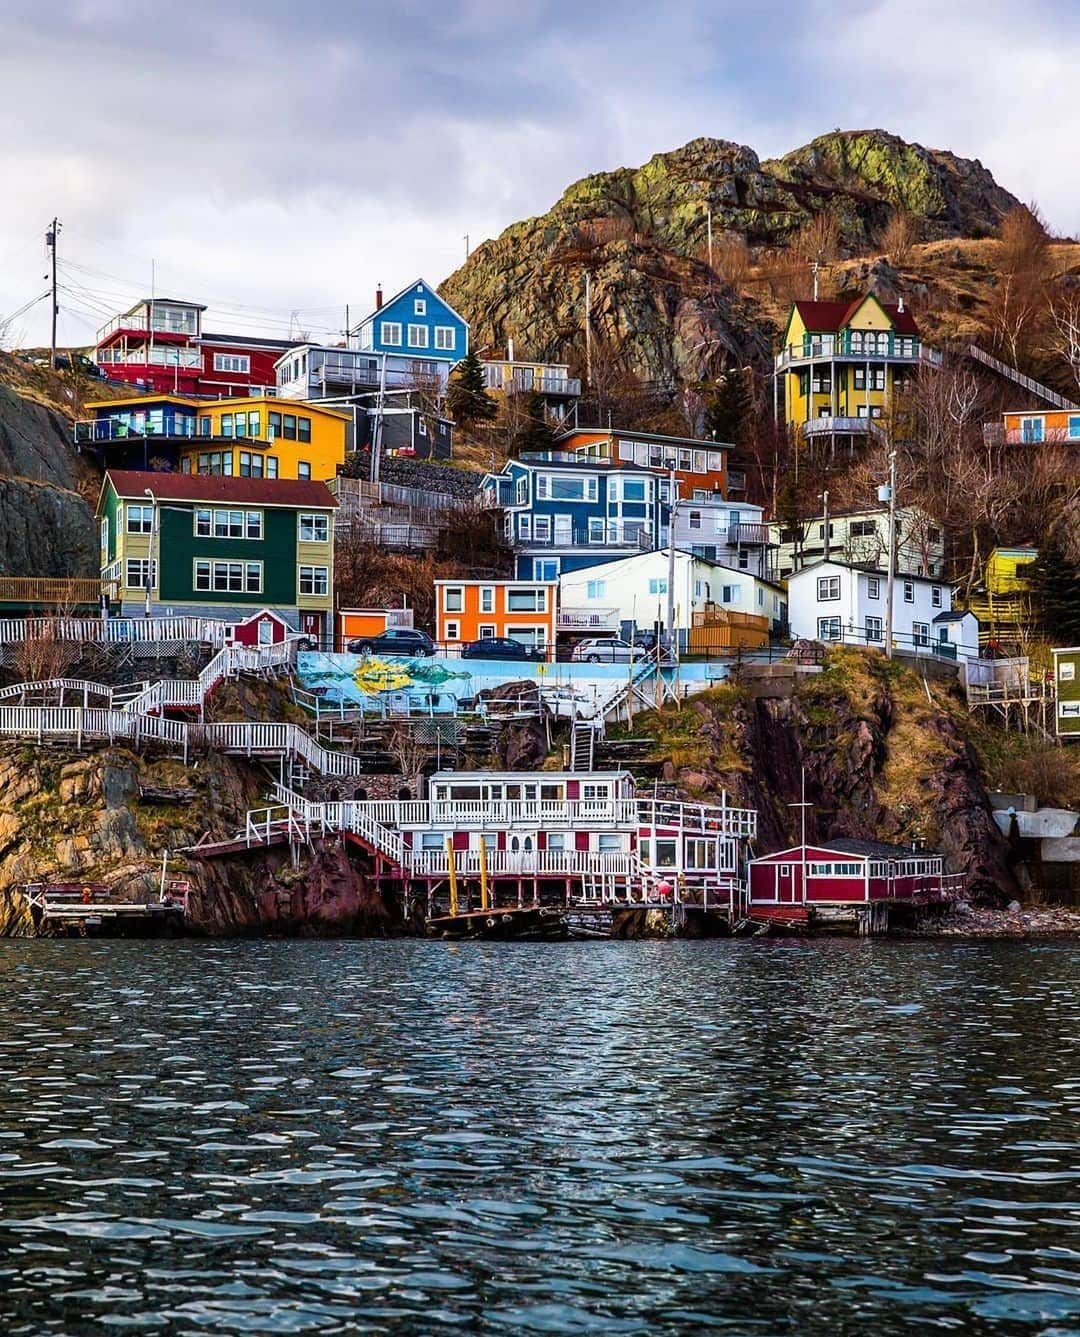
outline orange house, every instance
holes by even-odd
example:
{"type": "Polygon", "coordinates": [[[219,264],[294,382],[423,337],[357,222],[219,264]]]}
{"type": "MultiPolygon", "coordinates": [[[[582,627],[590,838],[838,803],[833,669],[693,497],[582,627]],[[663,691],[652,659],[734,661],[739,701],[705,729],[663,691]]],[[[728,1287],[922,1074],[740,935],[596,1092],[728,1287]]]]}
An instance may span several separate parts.
{"type": "Polygon", "coordinates": [[[1004,424],[1003,431],[1004,441],[1009,444],[1037,444],[1045,442],[1080,442],[1080,410],[1075,409],[1042,409],[1018,411],[1006,411],[1003,415],[1004,424]]]}
{"type": "Polygon", "coordinates": [[[558,582],[515,581],[439,580],[434,582],[436,610],[436,640],[452,652],[463,644],[486,637],[510,638],[532,648],[545,648],[551,655],[555,647],[558,594],[558,582]]]}
{"type": "Polygon", "coordinates": [[[633,465],[667,473],[673,468],[680,482],[679,498],[702,500],[717,493],[727,496],[728,482],[727,460],[731,444],[636,431],[596,427],[570,428],[555,440],[558,450],[580,455],[589,460],[606,461],[616,466],[633,465]]]}

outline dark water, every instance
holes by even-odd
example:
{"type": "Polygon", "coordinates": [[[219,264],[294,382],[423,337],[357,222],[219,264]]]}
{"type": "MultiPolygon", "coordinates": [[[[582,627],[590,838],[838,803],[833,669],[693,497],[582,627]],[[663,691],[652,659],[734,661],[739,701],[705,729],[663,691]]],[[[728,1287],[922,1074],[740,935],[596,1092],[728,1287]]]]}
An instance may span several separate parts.
{"type": "Polygon", "coordinates": [[[1080,1069],[1080,950],[1070,944],[771,943],[500,945],[405,943],[181,944],[0,942],[0,1333],[706,1332],[745,1333],[1080,1333],[1080,1069]]]}

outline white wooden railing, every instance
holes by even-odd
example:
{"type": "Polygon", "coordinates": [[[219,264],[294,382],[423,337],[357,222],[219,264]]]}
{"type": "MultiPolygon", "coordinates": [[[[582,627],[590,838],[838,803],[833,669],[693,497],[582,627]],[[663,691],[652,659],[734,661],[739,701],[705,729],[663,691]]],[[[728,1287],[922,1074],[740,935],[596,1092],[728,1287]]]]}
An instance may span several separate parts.
{"type": "Polygon", "coordinates": [[[187,617],[117,618],[113,619],[93,618],[39,617],[38,618],[0,619],[0,644],[20,643],[29,640],[48,639],[99,644],[119,644],[131,642],[190,641],[222,646],[230,625],[222,621],[187,617]]]}

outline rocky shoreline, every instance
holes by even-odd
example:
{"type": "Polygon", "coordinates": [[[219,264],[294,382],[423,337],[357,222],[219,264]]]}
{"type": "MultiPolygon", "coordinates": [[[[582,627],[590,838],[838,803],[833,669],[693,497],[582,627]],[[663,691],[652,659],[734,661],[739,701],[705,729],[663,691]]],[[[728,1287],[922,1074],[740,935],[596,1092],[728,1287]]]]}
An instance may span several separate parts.
{"type": "Polygon", "coordinates": [[[972,940],[989,939],[1080,938],[1080,909],[1064,906],[1036,906],[1024,907],[1015,902],[1005,909],[969,906],[962,903],[940,917],[898,936],[921,938],[958,938],[972,940]]]}

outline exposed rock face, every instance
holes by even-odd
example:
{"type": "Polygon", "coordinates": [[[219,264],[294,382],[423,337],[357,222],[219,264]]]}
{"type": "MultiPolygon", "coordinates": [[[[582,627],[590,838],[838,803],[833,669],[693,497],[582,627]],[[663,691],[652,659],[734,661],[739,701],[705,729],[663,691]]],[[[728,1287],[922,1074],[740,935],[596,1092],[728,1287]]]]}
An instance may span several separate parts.
{"type": "Polygon", "coordinates": [[[471,321],[473,345],[503,347],[510,336],[528,357],[579,362],[582,354],[585,270],[592,274],[592,329],[595,337],[619,348],[623,364],[648,380],[697,379],[702,373],[702,345],[727,353],[729,361],[763,360],[770,333],[752,304],[739,299],[702,265],[710,208],[715,239],[734,233],[753,247],[783,246],[805,222],[826,209],[838,219],[842,244],[850,253],[867,244],[895,208],[915,214],[927,239],[989,235],[1016,201],[980,163],[906,142],[881,130],[830,133],[781,158],[761,163],[750,147],[703,137],[641,165],[592,175],[573,184],[547,214],[520,222],[481,246],[442,287],[443,294],[471,321]]]}
{"type": "Polygon", "coordinates": [[[851,652],[831,652],[829,672],[803,680],[790,698],[751,699],[730,688],[691,699],[685,709],[695,717],[688,729],[699,735],[694,764],[673,768],[673,778],[690,797],[716,796],[724,788],[734,802],[757,809],[760,851],[773,851],[799,842],[802,776],[805,769],[808,838],[825,840],[843,836],[902,844],[918,841],[945,854],[947,870],[965,874],[970,896],[1004,906],[1018,891],[1008,860],[1008,846],[992,818],[975,754],[946,703],[929,703],[919,676],[880,657],[851,652]]]}
{"type": "Polygon", "coordinates": [[[0,573],[12,575],[52,576],[85,576],[98,574],[98,550],[95,521],[89,504],[73,489],[88,472],[71,448],[67,423],[60,415],[0,385],[0,573]]]}

